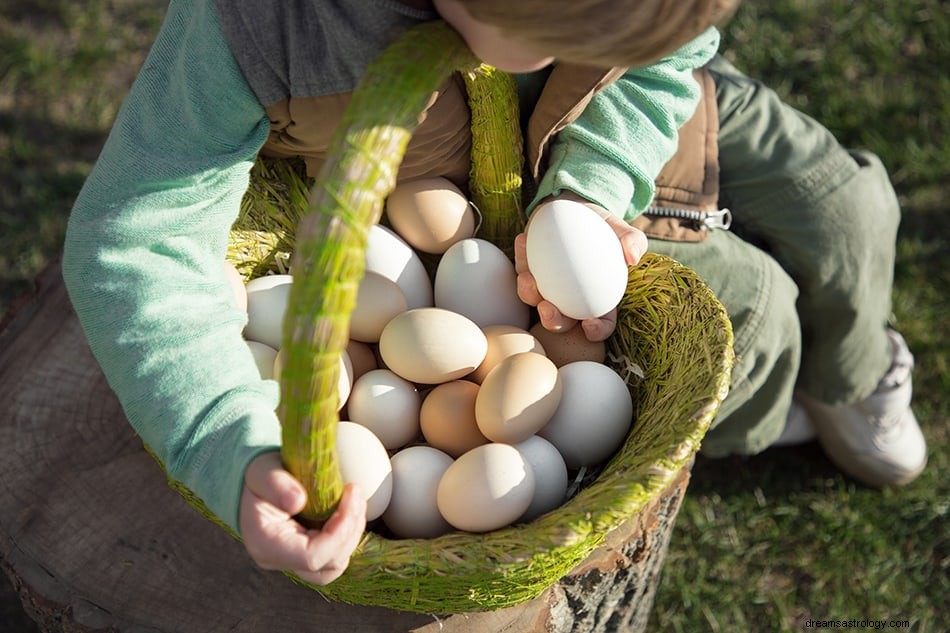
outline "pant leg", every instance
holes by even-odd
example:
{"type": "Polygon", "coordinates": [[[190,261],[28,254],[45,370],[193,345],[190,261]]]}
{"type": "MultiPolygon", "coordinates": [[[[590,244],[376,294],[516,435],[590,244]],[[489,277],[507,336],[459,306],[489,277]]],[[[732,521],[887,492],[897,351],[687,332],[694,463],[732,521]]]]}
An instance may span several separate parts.
{"type": "Polygon", "coordinates": [[[782,102],[774,92],[739,72],[720,56],[711,63],[720,111],[721,203],[732,210],[736,233],[772,254],[800,289],[797,306],[803,333],[803,348],[798,387],[818,399],[833,404],[858,401],[872,392],[890,364],[891,352],[885,329],[891,314],[891,295],[896,238],[900,212],[898,202],[882,163],[870,153],[845,151],[825,127],[782,102]]]}
{"type": "Polygon", "coordinates": [[[801,336],[796,307],[797,287],[789,276],[770,255],[730,232],[716,230],[703,242],[674,242],[651,239],[650,250],[670,256],[693,269],[714,291],[727,310],[734,330],[734,345],[737,361],[733,369],[730,391],[720,408],[712,428],[703,441],[702,452],[714,458],[730,454],[755,454],[767,448],[781,434],[793,395],[801,354],[801,336]]]}

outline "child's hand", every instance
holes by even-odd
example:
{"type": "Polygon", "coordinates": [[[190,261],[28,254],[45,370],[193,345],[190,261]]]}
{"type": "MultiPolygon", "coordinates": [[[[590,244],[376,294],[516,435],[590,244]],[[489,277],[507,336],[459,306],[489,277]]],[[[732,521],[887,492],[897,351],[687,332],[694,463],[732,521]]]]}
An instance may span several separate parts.
{"type": "MultiPolygon", "coordinates": [[[[525,232],[515,237],[514,248],[518,293],[522,301],[537,308],[542,326],[551,331],[555,332],[568,330],[576,324],[576,320],[566,317],[551,303],[543,298],[538,291],[535,280],[527,265],[525,232]]],[[[599,214],[613,229],[621,243],[627,265],[636,265],[647,249],[647,237],[643,232],[611,214],[601,207],[572,194],[568,193],[561,196],[584,203],[599,214]]],[[[600,341],[609,337],[615,329],[617,314],[615,308],[603,316],[582,321],[581,325],[589,341],[600,341]]]]}
{"type": "Polygon", "coordinates": [[[306,581],[321,585],[327,584],[340,576],[346,568],[352,553],[359,543],[366,526],[366,503],[354,485],[346,486],[338,508],[321,529],[308,529],[292,518],[304,508],[307,495],[301,483],[289,472],[282,467],[278,452],[261,454],[253,460],[247,469],[240,505],[239,522],[240,532],[249,555],[263,569],[290,570],[306,581]]]}

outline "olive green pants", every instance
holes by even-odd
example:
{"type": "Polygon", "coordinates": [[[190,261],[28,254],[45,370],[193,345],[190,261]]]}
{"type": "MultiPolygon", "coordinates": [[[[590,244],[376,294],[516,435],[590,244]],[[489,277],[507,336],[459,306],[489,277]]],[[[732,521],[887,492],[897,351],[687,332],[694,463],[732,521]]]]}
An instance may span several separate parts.
{"type": "Polygon", "coordinates": [[[780,435],[795,389],[829,403],[855,402],[872,392],[890,364],[891,352],[885,332],[891,313],[891,291],[900,209],[886,171],[875,155],[844,150],[825,127],[785,104],[763,84],[747,77],[719,56],[710,66],[715,79],[720,116],[721,206],[732,210],[732,230],[711,230],[707,239],[697,243],[677,243],[651,239],[650,250],[668,255],[698,271],[724,304],[734,326],[737,363],[733,371],[732,387],[702,448],[710,456],[757,453],[767,447],[780,435]]]}

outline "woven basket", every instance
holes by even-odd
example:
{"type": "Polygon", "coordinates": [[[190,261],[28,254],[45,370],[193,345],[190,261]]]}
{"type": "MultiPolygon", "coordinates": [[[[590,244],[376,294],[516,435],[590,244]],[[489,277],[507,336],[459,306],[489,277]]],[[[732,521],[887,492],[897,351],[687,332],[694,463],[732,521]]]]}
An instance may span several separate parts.
{"type": "MultiPolygon", "coordinates": [[[[308,180],[293,162],[258,160],[239,222],[234,226],[228,257],[247,278],[286,268],[292,252],[294,278],[282,342],[287,355],[282,377],[283,460],[312,493],[306,516],[319,521],[333,511],[342,490],[335,452],[337,361],[346,344],[349,316],[362,273],[368,228],[381,218],[383,201],[395,184],[395,173],[428,96],[453,72],[460,71],[466,79],[472,112],[473,168],[470,194],[484,217],[479,235],[510,252],[511,242],[522,226],[520,201],[521,144],[512,78],[479,65],[460,38],[441,22],[434,22],[410,31],[369,68],[332,142],[328,159],[315,181],[308,180]]],[[[596,477],[591,477],[563,506],[532,521],[483,534],[455,532],[433,539],[389,539],[368,531],[343,576],[327,586],[309,585],[334,600],[428,613],[456,613],[505,607],[534,598],[586,558],[612,530],[634,515],[667,488],[678,471],[689,464],[726,393],[733,359],[731,326],[723,307],[694,272],[667,258],[649,254],[629,272],[629,287],[620,308],[617,330],[608,342],[609,362],[629,384],[635,407],[635,421],[627,441],[596,477]]],[[[179,485],[179,490],[199,509],[202,504],[179,485]]]]}

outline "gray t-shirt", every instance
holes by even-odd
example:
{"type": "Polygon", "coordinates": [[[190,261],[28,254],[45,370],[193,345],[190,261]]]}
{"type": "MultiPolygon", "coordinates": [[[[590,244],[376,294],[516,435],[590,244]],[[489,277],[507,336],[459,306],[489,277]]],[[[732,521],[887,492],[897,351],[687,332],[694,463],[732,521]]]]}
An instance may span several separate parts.
{"type": "Polygon", "coordinates": [[[435,12],[413,8],[394,0],[282,0],[278,2],[262,2],[258,0],[215,0],[226,39],[247,81],[262,104],[266,107],[290,97],[304,97],[349,92],[355,88],[367,67],[395,38],[413,25],[439,17],[435,12]]]}

